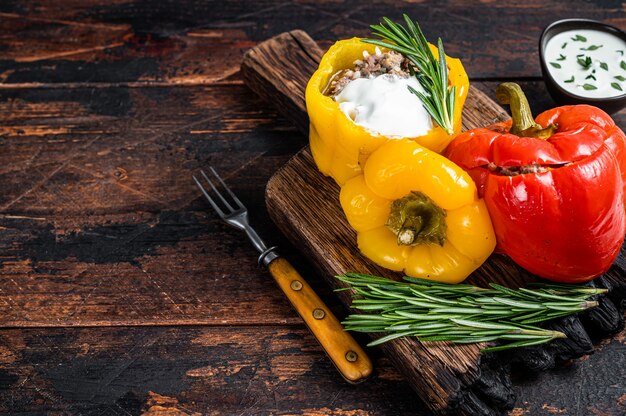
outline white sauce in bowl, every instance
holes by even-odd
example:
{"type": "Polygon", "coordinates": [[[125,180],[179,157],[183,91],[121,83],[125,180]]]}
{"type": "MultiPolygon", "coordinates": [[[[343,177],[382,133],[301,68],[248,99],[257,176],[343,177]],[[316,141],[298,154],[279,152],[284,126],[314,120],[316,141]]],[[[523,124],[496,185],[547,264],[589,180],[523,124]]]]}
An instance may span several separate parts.
{"type": "Polygon", "coordinates": [[[404,78],[387,74],[371,78],[361,78],[350,81],[335,98],[343,112],[358,125],[362,126],[372,132],[392,138],[415,137],[425,135],[434,127],[430,116],[417,96],[409,91],[408,86],[423,93],[423,89],[415,77],[404,78]]]}
{"type": "Polygon", "coordinates": [[[563,89],[575,95],[590,98],[605,98],[619,96],[626,93],[626,42],[615,35],[607,32],[588,29],[563,31],[551,38],[547,43],[544,50],[544,60],[551,76],[563,89]]]}

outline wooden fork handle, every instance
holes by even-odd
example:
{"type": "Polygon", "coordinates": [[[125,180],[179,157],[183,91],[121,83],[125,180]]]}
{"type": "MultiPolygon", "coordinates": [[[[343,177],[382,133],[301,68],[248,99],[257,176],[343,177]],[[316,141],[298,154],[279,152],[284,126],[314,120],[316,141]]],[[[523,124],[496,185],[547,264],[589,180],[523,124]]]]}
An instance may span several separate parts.
{"type": "Polygon", "coordinates": [[[279,257],[269,263],[268,269],[277,283],[318,341],[341,374],[349,383],[359,383],[371,375],[373,368],[371,361],[364,351],[351,335],[345,331],[339,321],[290,263],[286,259],[279,257]]]}

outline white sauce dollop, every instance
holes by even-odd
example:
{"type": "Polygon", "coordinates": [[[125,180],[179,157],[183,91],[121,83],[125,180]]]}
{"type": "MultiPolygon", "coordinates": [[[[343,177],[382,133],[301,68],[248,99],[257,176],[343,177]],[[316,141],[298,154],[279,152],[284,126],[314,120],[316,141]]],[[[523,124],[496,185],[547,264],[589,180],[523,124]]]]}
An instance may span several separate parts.
{"type": "Polygon", "coordinates": [[[582,97],[595,98],[614,97],[626,93],[626,42],[611,33],[588,29],[582,30],[571,30],[560,33],[551,38],[546,45],[544,55],[547,67],[552,77],[562,88],[571,93],[582,97]]]}
{"type": "Polygon", "coordinates": [[[415,77],[403,78],[386,74],[371,78],[359,78],[349,82],[335,98],[343,112],[358,125],[362,126],[372,132],[392,138],[413,137],[425,135],[433,126],[431,118],[418,97],[409,91],[408,85],[420,92],[424,91],[415,77]]]}

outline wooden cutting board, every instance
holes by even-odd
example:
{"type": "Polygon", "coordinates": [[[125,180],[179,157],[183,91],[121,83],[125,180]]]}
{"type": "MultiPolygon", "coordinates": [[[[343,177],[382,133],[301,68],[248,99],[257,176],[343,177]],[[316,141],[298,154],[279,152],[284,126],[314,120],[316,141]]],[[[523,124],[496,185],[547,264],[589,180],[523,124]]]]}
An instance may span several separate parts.
{"type": "MultiPolygon", "coordinates": [[[[335,289],[344,285],[333,277],[350,271],[374,274],[399,279],[401,275],[379,267],[361,255],[356,245],[356,237],[342,214],[338,200],[339,188],[332,180],[317,171],[308,146],[298,153],[271,178],[266,188],[266,201],[269,213],[276,224],[301,251],[306,254],[320,272],[322,277],[335,289]]],[[[404,338],[381,345],[384,352],[414,388],[423,401],[436,412],[453,412],[466,415],[499,414],[513,404],[514,397],[506,365],[508,355],[481,356],[478,345],[452,345],[445,343],[421,343],[413,338],[404,338]]],[[[305,108],[304,89],[312,72],[317,68],[322,52],[315,42],[303,31],[295,31],[282,34],[258,45],[247,53],[242,64],[242,71],[247,84],[262,97],[275,105],[284,116],[293,121],[302,133],[308,134],[308,119],[305,108]]],[[[467,282],[483,286],[490,281],[510,286],[519,286],[536,279],[504,256],[492,255],[488,261],[469,278],[467,282]]],[[[508,114],[477,88],[471,87],[463,112],[463,128],[469,129],[508,119],[508,114]]],[[[588,352],[592,345],[584,340],[579,346],[569,340],[562,345],[532,349],[532,354],[553,354],[562,359],[588,352]]],[[[624,269],[616,265],[599,283],[609,287],[623,285],[624,269]]],[[[568,334],[585,333],[577,317],[554,325],[568,334]]],[[[349,307],[351,301],[349,291],[337,293],[343,304],[349,307]]],[[[615,328],[619,328],[623,318],[614,306],[607,314],[617,313],[615,328]]]]}

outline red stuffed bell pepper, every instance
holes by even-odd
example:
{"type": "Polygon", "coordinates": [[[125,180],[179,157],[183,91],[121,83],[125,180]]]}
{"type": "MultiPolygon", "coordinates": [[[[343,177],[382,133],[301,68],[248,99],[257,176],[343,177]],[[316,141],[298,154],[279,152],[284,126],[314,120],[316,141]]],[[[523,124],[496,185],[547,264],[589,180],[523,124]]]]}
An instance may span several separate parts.
{"type": "Polygon", "coordinates": [[[605,272],[619,253],[625,234],[624,190],[626,169],[626,137],[609,116],[600,109],[585,105],[559,107],[543,113],[533,120],[526,98],[517,84],[505,83],[498,87],[497,97],[503,104],[510,104],[513,120],[488,127],[472,130],[457,136],[446,149],[446,156],[467,171],[477,184],[479,195],[484,198],[493,223],[498,243],[498,250],[507,254],[522,267],[539,276],[559,282],[575,283],[589,280],[605,272]]]}

